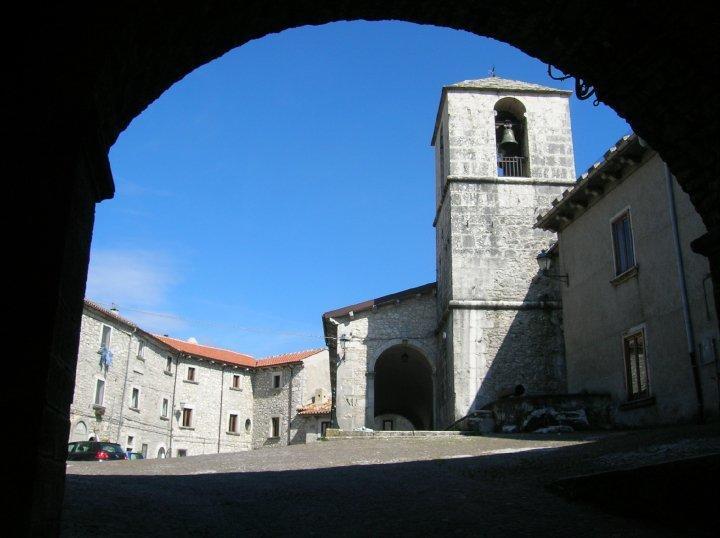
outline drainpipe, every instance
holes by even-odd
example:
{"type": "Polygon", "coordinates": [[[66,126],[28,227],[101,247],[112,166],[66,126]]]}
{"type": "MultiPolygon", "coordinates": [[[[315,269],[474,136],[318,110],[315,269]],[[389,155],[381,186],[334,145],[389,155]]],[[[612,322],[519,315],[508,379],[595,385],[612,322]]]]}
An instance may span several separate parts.
{"type": "Polygon", "coordinates": [[[120,413],[116,442],[122,445],[120,442],[120,435],[123,422],[125,400],[127,384],[129,376],[129,368],[131,360],[131,354],[132,340],[137,328],[134,328],[131,333],[127,333],[129,338],[126,369],[124,382],[123,386],[121,402],[120,409],[120,413]]]}
{"type": "Polygon", "coordinates": [[[221,370],[220,398],[220,414],[218,428],[218,433],[217,452],[220,453],[221,443],[223,416],[224,379],[225,365],[222,365],[221,370]]]}
{"type": "Polygon", "coordinates": [[[692,324],[687,293],[687,285],[678,226],[673,183],[674,179],[667,165],[668,164],[664,164],[665,174],[668,193],[669,209],[673,235],[678,273],[678,282],[681,294],[684,321],[687,343],[687,348],[690,360],[693,376],[697,401],[697,408],[698,422],[704,423],[704,401],[700,373],[695,350],[695,336],[692,324]]]}

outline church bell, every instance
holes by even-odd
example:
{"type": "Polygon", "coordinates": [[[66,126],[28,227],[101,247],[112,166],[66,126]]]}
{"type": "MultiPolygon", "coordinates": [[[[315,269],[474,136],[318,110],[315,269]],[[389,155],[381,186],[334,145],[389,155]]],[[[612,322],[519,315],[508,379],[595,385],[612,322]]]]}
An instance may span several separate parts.
{"type": "Polygon", "coordinates": [[[518,144],[513,131],[511,123],[505,123],[503,127],[504,129],[501,141],[500,142],[500,148],[504,150],[514,149],[517,148],[518,144]]]}

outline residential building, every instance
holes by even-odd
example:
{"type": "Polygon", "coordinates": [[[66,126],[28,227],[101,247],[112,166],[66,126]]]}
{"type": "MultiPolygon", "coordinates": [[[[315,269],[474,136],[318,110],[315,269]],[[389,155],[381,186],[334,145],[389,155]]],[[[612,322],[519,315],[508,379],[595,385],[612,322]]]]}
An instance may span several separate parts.
{"type": "Polygon", "coordinates": [[[71,441],[94,439],[118,442],[129,451],[141,452],[148,458],[192,455],[246,450],[263,446],[283,445],[315,440],[322,426],[310,415],[299,414],[297,409],[315,403],[318,394],[328,394],[330,389],[328,354],[326,349],[316,349],[259,359],[241,353],[149,333],[118,313],[86,300],[83,312],[74,398],[71,407],[71,441]]]}
{"type": "Polygon", "coordinates": [[[718,416],[719,395],[718,328],[708,259],[690,250],[690,242],[707,231],[686,193],[682,191],[659,156],[633,133],[621,139],[585,174],[538,218],[537,227],[558,233],[557,246],[547,253],[553,262],[547,274],[563,280],[561,287],[567,371],[567,389],[570,393],[589,392],[610,393],[613,403],[614,423],[633,426],[684,421],[718,416]]]}

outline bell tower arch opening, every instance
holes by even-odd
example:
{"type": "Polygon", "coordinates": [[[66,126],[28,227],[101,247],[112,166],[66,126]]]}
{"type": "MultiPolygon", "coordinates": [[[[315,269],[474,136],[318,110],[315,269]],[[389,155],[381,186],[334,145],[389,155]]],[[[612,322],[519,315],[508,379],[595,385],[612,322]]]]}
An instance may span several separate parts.
{"type": "Polygon", "coordinates": [[[374,387],[375,403],[375,430],[429,430],[433,428],[434,421],[433,410],[433,400],[434,394],[432,369],[429,361],[418,349],[405,345],[396,345],[383,352],[375,363],[374,387]]]}
{"type": "Polygon", "coordinates": [[[529,159],[526,120],[526,110],[524,105],[517,99],[510,97],[506,97],[499,100],[494,107],[495,117],[495,130],[497,153],[497,165],[498,176],[511,177],[530,177],[529,168],[529,159]]]}

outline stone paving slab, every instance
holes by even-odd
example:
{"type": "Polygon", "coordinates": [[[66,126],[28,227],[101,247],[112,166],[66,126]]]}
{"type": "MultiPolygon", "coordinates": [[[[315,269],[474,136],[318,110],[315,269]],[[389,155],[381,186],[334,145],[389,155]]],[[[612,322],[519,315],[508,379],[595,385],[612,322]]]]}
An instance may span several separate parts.
{"type": "Polygon", "coordinates": [[[343,430],[328,428],[326,431],[327,440],[331,441],[339,439],[358,439],[381,438],[410,437],[452,437],[471,434],[469,432],[455,431],[431,431],[421,430],[403,431],[347,430],[343,430]]]}
{"type": "Polygon", "coordinates": [[[545,487],[560,478],[720,452],[720,426],[707,426],[629,432],[561,435],[507,435],[341,440],[231,454],[221,454],[170,459],[104,463],[76,462],[67,465],[67,487],[62,530],[64,536],[125,536],[129,535],[178,536],[320,536],[434,535],[533,536],[675,536],[679,531],[641,520],[612,515],[594,506],[570,502],[545,487]]]}

